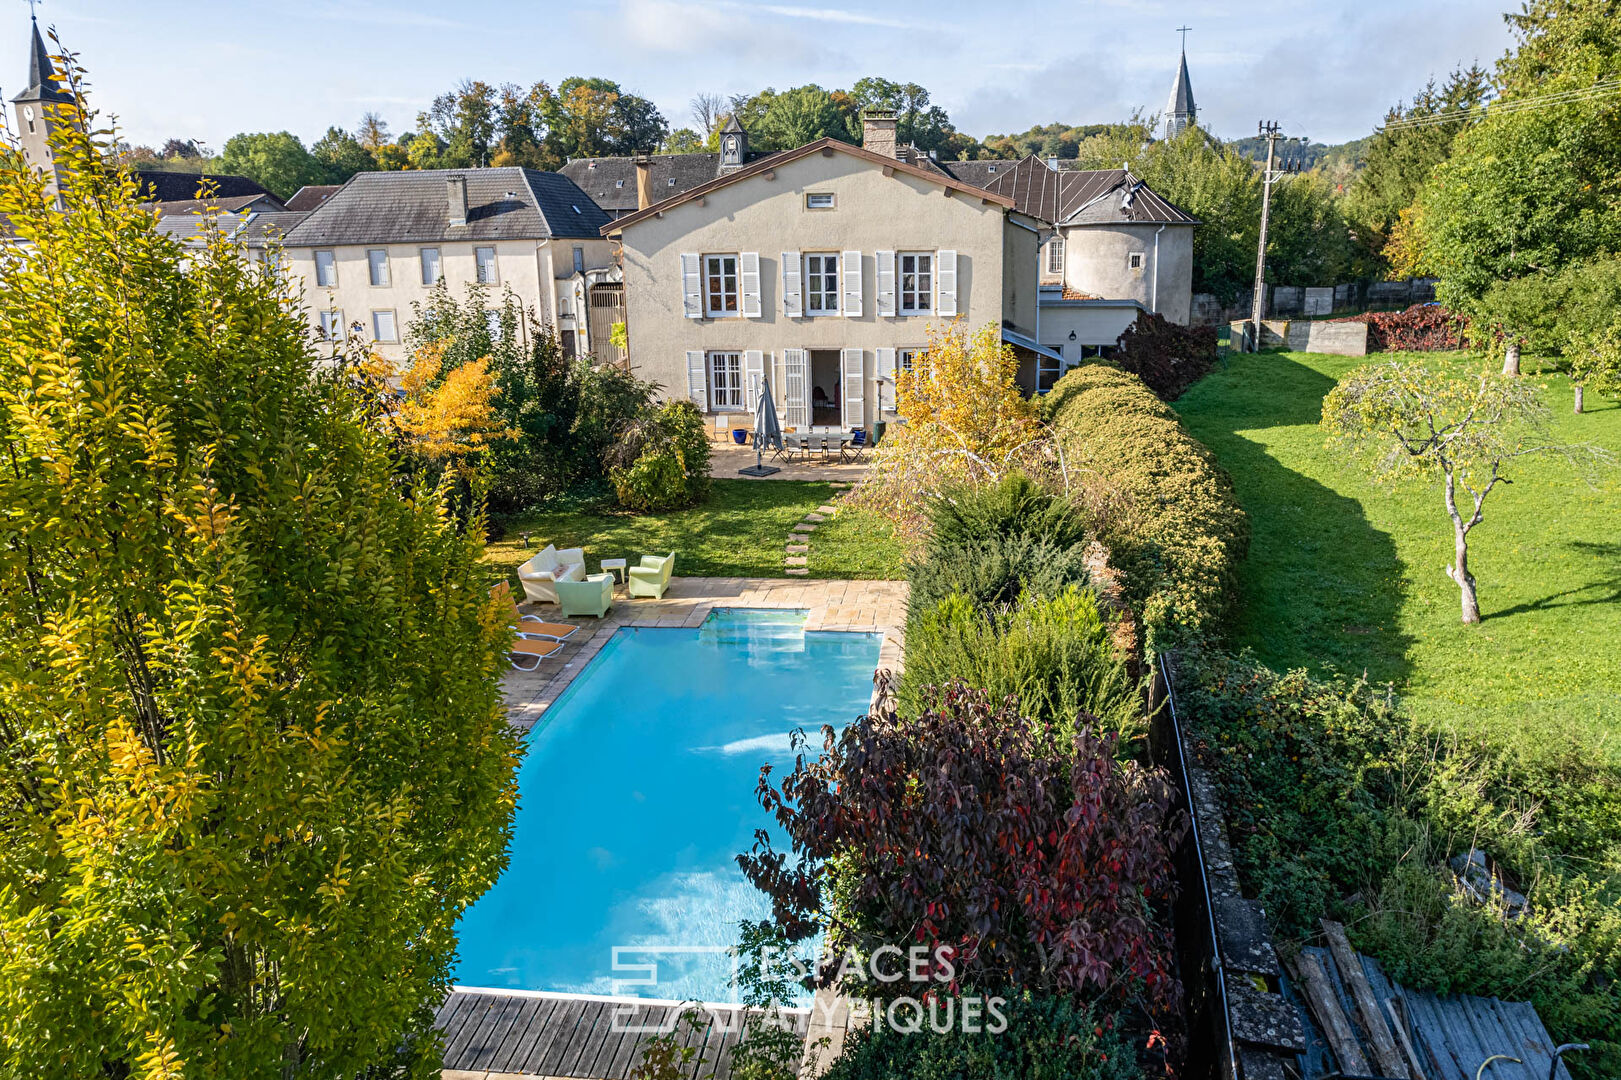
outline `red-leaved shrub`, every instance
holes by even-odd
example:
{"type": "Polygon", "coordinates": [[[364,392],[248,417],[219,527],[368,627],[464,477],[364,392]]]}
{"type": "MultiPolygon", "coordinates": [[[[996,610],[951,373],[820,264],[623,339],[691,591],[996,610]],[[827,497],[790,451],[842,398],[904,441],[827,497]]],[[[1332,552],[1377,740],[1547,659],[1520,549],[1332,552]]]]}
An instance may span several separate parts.
{"type": "Polygon", "coordinates": [[[1418,304],[1398,312],[1371,312],[1333,321],[1342,322],[1362,322],[1368,326],[1368,351],[1441,351],[1461,348],[1468,323],[1466,317],[1456,314],[1437,304],[1418,304]]]}
{"type": "MultiPolygon", "coordinates": [[[[1137,1002],[1152,1013],[1168,1017],[1178,1009],[1179,990],[1172,966],[1170,929],[1159,920],[1176,889],[1171,853],[1183,830],[1165,771],[1116,759],[1117,742],[1084,713],[1071,725],[1022,717],[1010,702],[958,684],[925,691],[925,708],[911,717],[885,707],[850,724],[840,735],[825,726],[822,755],[801,755],[778,789],[763,768],[757,795],[789,836],[795,860],[773,850],[767,833],[759,830],[753,853],[738,856],[746,878],[771,897],[776,923],[790,939],[803,939],[827,924],[829,952],[869,954],[878,946],[922,947],[950,958],[952,993],[962,984],[983,990],[1029,987],[1137,1002]]],[[[861,995],[917,994],[918,986],[864,984],[861,995]]]]}
{"type": "Polygon", "coordinates": [[[1115,365],[1139,377],[1161,400],[1172,401],[1210,370],[1218,358],[1216,328],[1207,326],[1184,326],[1170,322],[1157,313],[1140,312],[1134,324],[1126,329],[1118,340],[1112,360],[1115,365]]]}

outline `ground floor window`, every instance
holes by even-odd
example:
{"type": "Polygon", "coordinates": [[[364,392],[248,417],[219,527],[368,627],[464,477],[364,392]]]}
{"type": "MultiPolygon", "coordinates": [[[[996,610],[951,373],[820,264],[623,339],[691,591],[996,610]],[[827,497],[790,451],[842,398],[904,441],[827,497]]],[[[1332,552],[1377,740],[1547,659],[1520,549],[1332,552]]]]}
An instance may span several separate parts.
{"type": "Polygon", "coordinates": [[[1083,359],[1090,358],[1111,358],[1115,350],[1114,345],[1081,345],[1079,349],[1079,357],[1083,359]]]}
{"type": "Polygon", "coordinates": [[[1069,366],[1063,357],[1062,346],[1051,346],[1052,351],[1058,355],[1051,356],[1039,352],[1036,357],[1037,367],[1036,391],[1039,395],[1050,391],[1069,366]]]}
{"type": "Polygon", "coordinates": [[[742,354],[738,352],[712,352],[707,353],[707,363],[709,383],[709,403],[712,411],[741,410],[745,407],[744,396],[742,354]]]}
{"type": "Polygon", "coordinates": [[[340,340],[344,335],[344,324],[342,312],[338,310],[326,310],[319,313],[320,336],[323,340],[334,341],[340,340]]]}

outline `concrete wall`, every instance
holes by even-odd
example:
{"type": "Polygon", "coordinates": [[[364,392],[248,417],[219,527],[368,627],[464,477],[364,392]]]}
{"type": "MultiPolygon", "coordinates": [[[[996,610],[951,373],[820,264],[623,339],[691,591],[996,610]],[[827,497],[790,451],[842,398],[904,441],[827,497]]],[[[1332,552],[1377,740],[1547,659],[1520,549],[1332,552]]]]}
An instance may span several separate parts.
{"type": "MultiPolygon", "coordinates": [[[[1367,327],[1365,323],[1309,320],[1263,320],[1260,344],[1262,349],[1285,348],[1296,351],[1338,355],[1362,356],[1367,354],[1367,327]]],[[[1230,337],[1235,349],[1244,341],[1250,325],[1248,320],[1231,322],[1230,337]]]]}
{"type": "MultiPolygon", "coordinates": [[[[441,272],[454,298],[464,299],[466,286],[476,280],[475,246],[495,246],[498,278],[491,288],[492,299],[509,289],[543,321],[554,323],[559,330],[573,330],[585,311],[575,298],[573,247],[583,247],[586,269],[604,270],[612,266],[611,246],[605,239],[497,241],[491,245],[464,243],[381,244],[331,247],[336,263],[336,284],[332,287],[316,286],[314,248],[287,248],[284,254],[293,282],[300,285],[311,326],[319,326],[319,311],[336,309],[342,313],[345,326],[361,323],[367,340],[372,337],[374,311],[394,311],[397,341],[374,343],[376,352],[399,365],[406,360],[405,331],[413,316],[412,305],[426,300],[433,289],[422,281],[421,249],[438,248],[441,272]],[[389,284],[371,286],[367,252],[376,247],[388,252],[389,284]]],[[[577,342],[585,350],[582,330],[577,342]]]]}
{"type": "MultiPolygon", "coordinates": [[[[666,397],[687,396],[686,350],[762,350],[780,412],[785,408],[784,349],[863,349],[865,370],[863,397],[866,424],[877,418],[876,348],[914,348],[926,345],[930,330],[943,331],[953,320],[933,315],[878,316],[874,251],[918,252],[951,249],[958,253],[957,312],[966,330],[1002,322],[1005,304],[1014,295],[1025,322],[1033,323],[1037,234],[1009,223],[1006,209],[963,190],[947,195],[940,184],[896,172],[886,177],[880,165],[835,151],[799,159],[725,187],[628,226],[622,234],[630,364],[636,375],[659,383],[666,397]],[[862,252],[862,315],[793,317],[783,314],[781,252],[845,252],[862,252]],[[687,318],[684,313],[681,254],[758,253],[761,279],[760,317],[687,318]],[[806,209],[806,192],[832,192],[836,201],[833,210],[806,209]]],[[[745,420],[744,413],[716,414],[722,426],[745,420]]]]}
{"type": "Polygon", "coordinates": [[[1124,223],[1120,224],[1073,226],[1063,229],[1066,236],[1065,284],[1072,289],[1109,299],[1134,299],[1174,323],[1187,324],[1191,316],[1193,251],[1193,226],[1165,226],[1124,223]],[[1140,252],[1143,264],[1138,270],[1130,267],[1130,255],[1140,252]],[[1156,306],[1155,238],[1158,231],[1158,270],[1156,306]]]}

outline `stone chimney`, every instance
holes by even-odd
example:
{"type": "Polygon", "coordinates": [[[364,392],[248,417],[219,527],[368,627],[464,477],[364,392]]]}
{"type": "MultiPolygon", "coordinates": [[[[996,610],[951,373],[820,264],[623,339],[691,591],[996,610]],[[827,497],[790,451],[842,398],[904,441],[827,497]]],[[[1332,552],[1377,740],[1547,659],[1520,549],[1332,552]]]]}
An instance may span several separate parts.
{"type": "Polygon", "coordinates": [[[1052,171],[1056,172],[1060,171],[1059,160],[1058,156],[1049,156],[1047,159],[1047,167],[1052,171]]]}
{"type": "Polygon", "coordinates": [[[638,210],[646,209],[654,201],[652,195],[651,166],[651,154],[647,152],[637,152],[633,158],[635,170],[635,175],[638,210]]]}
{"type": "Polygon", "coordinates": [[[468,221],[467,177],[458,174],[447,177],[448,214],[448,225],[453,226],[465,226],[468,221]]]}
{"type": "Polygon", "coordinates": [[[897,117],[894,110],[882,109],[868,109],[863,114],[863,148],[873,153],[886,157],[897,158],[897,117]]]}

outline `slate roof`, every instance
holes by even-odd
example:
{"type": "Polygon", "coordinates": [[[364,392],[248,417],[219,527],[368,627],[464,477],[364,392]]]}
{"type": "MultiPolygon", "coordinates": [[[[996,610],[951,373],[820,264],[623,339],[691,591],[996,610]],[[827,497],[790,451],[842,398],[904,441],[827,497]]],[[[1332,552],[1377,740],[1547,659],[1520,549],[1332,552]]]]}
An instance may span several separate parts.
{"type": "Polygon", "coordinates": [[[18,103],[39,101],[72,103],[72,95],[61,88],[56,82],[54,76],[54,64],[39,32],[36,20],[32,25],[29,79],[27,88],[12,99],[18,103]]]}
{"type": "Polygon", "coordinates": [[[1017,163],[998,161],[939,162],[934,164],[963,182],[1013,198],[1018,212],[1058,225],[1114,224],[1124,222],[1196,225],[1199,221],[1156,193],[1127,170],[1051,170],[1043,160],[1030,155],[1017,163]]]}
{"type": "Polygon", "coordinates": [[[283,204],[273,196],[266,194],[249,194],[230,197],[159,202],[151,204],[165,216],[196,214],[209,207],[228,212],[238,212],[253,208],[272,212],[283,210],[283,204]]]}
{"type": "MultiPolygon", "coordinates": [[[[218,215],[218,226],[228,235],[243,242],[250,248],[262,248],[272,239],[279,239],[308,215],[301,212],[277,211],[273,212],[226,212],[218,215]]],[[[157,223],[158,231],[179,240],[183,244],[200,244],[200,235],[207,219],[200,213],[166,214],[157,223]]]]}
{"type": "Polygon", "coordinates": [[[515,167],[442,170],[363,172],[356,175],[309,214],[287,237],[288,246],[304,247],[348,244],[476,241],[595,237],[611,218],[565,175],[515,167]],[[465,177],[468,203],[467,225],[449,225],[448,178],[465,177]]]}
{"type": "MultiPolygon", "coordinates": [[[[611,216],[637,210],[637,198],[634,159],[626,156],[573,159],[560,170],[611,216]]],[[[654,202],[680,195],[720,175],[718,151],[692,153],[653,155],[650,161],[652,196],[654,202]]],[[[749,152],[745,164],[771,156],[773,152],[749,152]]]]}
{"type": "Polygon", "coordinates": [[[1168,101],[1167,113],[1174,117],[1179,116],[1193,117],[1196,113],[1196,107],[1191,87],[1185,51],[1181,57],[1179,70],[1168,101]]]}
{"type": "Polygon", "coordinates": [[[203,174],[143,169],[135,171],[142,188],[142,195],[148,200],[156,202],[182,202],[195,200],[200,183],[210,181],[214,183],[213,195],[217,198],[231,198],[247,195],[263,196],[272,194],[262,186],[246,177],[224,174],[203,174]]]}
{"type": "Polygon", "coordinates": [[[288,210],[305,212],[314,210],[331,195],[341,189],[342,184],[332,185],[307,185],[300,188],[285,204],[288,210]]]}
{"type": "MultiPolygon", "coordinates": [[[[615,235],[623,228],[637,223],[689,199],[696,198],[727,185],[745,180],[816,153],[827,155],[842,153],[902,173],[932,181],[948,189],[975,187],[957,180],[933,164],[905,162],[830,138],[822,138],[794,149],[763,156],[744,166],[725,173],[686,191],[655,202],[647,208],[632,211],[603,227],[602,235],[615,235]]],[[[1007,194],[975,188],[986,202],[1017,210],[1014,199],[1007,194]]]]}

